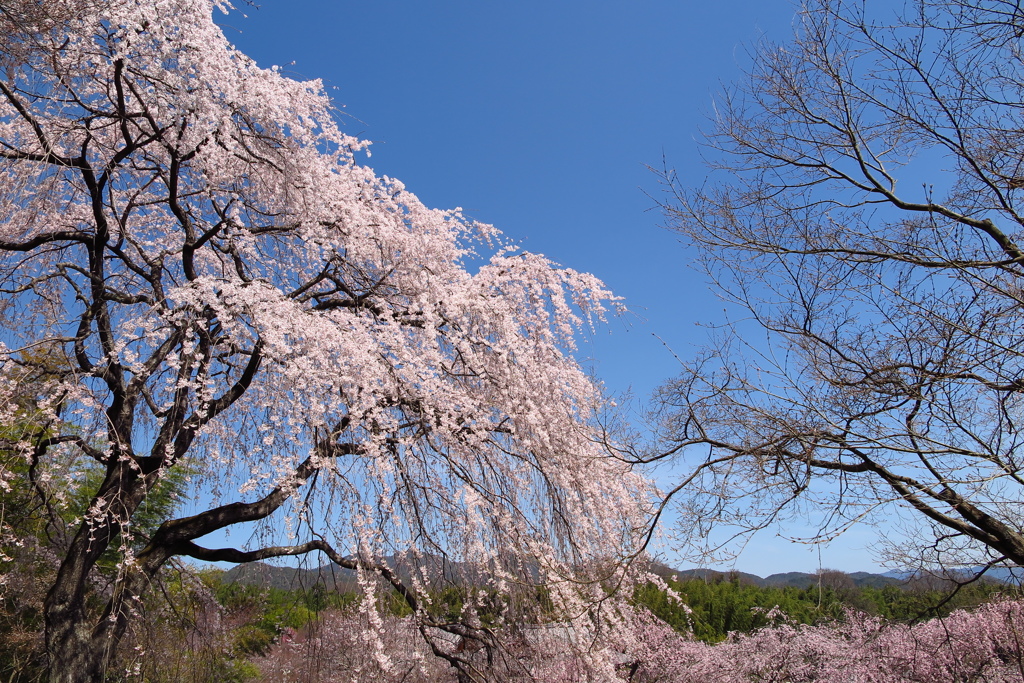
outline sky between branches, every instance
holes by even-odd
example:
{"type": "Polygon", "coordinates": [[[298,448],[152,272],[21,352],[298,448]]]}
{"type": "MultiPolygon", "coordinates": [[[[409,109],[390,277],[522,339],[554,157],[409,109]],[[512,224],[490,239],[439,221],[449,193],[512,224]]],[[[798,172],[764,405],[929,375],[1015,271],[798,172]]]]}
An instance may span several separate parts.
{"type": "MultiPolygon", "coordinates": [[[[523,0],[513,3],[488,0],[264,0],[258,8],[238,2],[239,11],[218,19],[230,40],[262,66],[278,65],[289,77],[322,79],[342,111],[345,132],[375,142],[369,163],[379,174],[397,177],[429,207],[463,207],[471,218],[493,224],[524,247],[574,269],[593,272],[623,298],[634,314],[609,322],[580,353],[615,395],[631,390],[639,405],[679,367],[673,355],[692,355],[708,334],[702,325],[723,321],[723,304],[710,292],[674,235],[660,228],[661,217],[652,198],[660,193],[658,178],[647,166],[661,168],[663,156],[687,186],[702,183],[705,173],[696,141],[712,110],[715,94],[739,77],[758,41],[786,42],[791,34],[795,6],[785,0],[523,0]]],[[[762,576],[780,571],[812,571],[820,565],[849,571],[878,569],[864,549],[876,538],[877,529],[859,529],[820,550],[782,541],[766,531],[754,540],[733,566],[762,576]]]]}

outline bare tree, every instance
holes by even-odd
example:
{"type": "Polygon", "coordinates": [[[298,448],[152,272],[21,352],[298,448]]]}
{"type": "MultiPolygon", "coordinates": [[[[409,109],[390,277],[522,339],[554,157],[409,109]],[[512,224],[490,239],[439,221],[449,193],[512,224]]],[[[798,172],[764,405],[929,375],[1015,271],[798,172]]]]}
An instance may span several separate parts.
{"type": "Polygon", "coordinates": [[[727,521],[754,530],[790,514],[817,511],[820,541],[863,519],[911,511],[895,517],[929,529],[907,535],[914,550],[941,564],[1024,563],[1022,402],[1024,397],[1024,252],[1020,206],[1024,184],[1024,8],[1011,0],[916,0],[900,6],[872,1],[812,0],[801,9],[792,43],[760,47],[744,82],[716,103],[708,145],[714,177],[699,189],[685,189],[668,173],[675,194],[666,207],[671,227],[687,238],[719,291],[744,314],[721,328],[714,343],[660,391],[661,416],[672,454],[693,466],[672,496],[705,525],[727,521]]]}

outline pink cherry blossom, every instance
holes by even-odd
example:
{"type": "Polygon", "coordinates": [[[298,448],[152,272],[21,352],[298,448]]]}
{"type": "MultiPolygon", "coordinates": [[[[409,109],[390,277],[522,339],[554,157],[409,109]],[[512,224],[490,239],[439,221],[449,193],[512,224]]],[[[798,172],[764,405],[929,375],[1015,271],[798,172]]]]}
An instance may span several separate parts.
{"type": "Polygon", "coordinates": [[[132,622],[133,604],[171,557],[239,562],[319,551],[342,567],[359,571],[365,590],[366,643],[387,670],[374,604],[381,591],[398,590],[414,610],[427,640],[458,628],[432,622],[422,607],[429,584],[458,573],[480,577],[505,596],[543,584],[560,611],[587,629],[589,606],[607,597],[598,579],[631,551],[632,533],[643,526],[650,488],[612,453],[595,421],[602,390],[573,359],[577,333],[619,304],[598,280],[519,249],[492,227],[467,220],[459,211],[427,208],[397,180],[378,176],[360,160],[368,144],[342,132],[320,82],[292,80],[256,64],[229,44],[212,16],[232,7],[212,0],[14,1],[0,20],[0,287],[4,295],[2,372],[8,378],[29,349],[45,348],[61,369],[46,381],[45,430],[16,445],[55,483],[40,493],[56,500],[87,461],[105,473],[86,514],[70,534],[46,607],[47,647],[55,680],[97,680],[132,622]],[[186,517],[169,521],[120,564],[99,616],[86,609],[97,560],[115,538],[131,539],[133,517],[149,492],[172,467],[192,470],[201,495],[186,517]],[[201,538],[239,523],[262,523],[251,543],[221,548],[204,545],[201,538]]]}

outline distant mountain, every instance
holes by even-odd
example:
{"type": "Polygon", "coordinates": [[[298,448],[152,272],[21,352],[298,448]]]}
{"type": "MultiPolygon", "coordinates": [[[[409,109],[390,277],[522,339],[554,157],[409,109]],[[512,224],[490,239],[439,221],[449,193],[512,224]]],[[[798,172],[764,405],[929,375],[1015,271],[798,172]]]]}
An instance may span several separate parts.
{"type": "MultiPolygon", "coordinates": [[[[677,576],[681,580],[695,578],[713,582],[736,578],[742,583],[746,583],[762,587],[788,587],[805,588],[818,584],[817,575],[803,572],[796,572],[776,573],[764,578],[752,574],[741,572],[724,572],[707,569],[690,569],[671,573],[677,576]]],[[[862,572],[847,574],[857,587],[881,587],[900,583],[899,580],[881,575],[862,572]]],[[[663,576],[668,574],[657,572],[663,576]]]]}
{"type": "MultiPolygon", "coordinates": [[[[800,572],[777,573],[764,578],[753,574],[735,571],[721,571],[710,569],[695,569],[677,570],[654,561],[649,567],[650,571],[666,579],[674,577],[679,580],[697,579],[709,582],[716,582],[736,579],[741,583],[765,587],[790,587],[805,588],[819,583],[815,574],[800,572]]],[[[897,585],[901,582],[898,578],[864,572],[855,572],[848,575],[856,587],[883,587],[887,585],[897,585]]]]}
{"type": "Polygon", "coordinates": [[[1024,583],[1024,568],[1020,567],[994,567],[986,572],[985,576],[990,577],[1005,583],[1018,585],[1024,583]]]}
{"type": "Polygon", "coordinates": [[[901,581],[907,581],[915,576],[915,572],[906,570],[891,570],[884,573],[883,576],[901,581]]]}
{"type": "Polygon", "coordinates": [[[785,573],[776,573],[764,578],[762,585],[769,587],[785,587],[806,588],[818,583],[817,576],[803,572],[787,572],[785,573]]]}
{"type": "MultiPolygon", "coordinates": [[[[944,580],[943,575],[907,570],[895,570],[887,572],[883,575],[904,582],[915,580],[936,580],[940,581],[947,580],[951,581],[971,579],[981,572],[983,567],[977,566],[970,568],[950,571],[944,580]]],[[[1015,585],[1024,584],[1024,567],[994,567],[985,571],[981,580],[1015,585]]]]}
{"type": "MultiPolygon", "coordinates": [[[[291,590],[308,590],[319,584],[331,590],[342,592],[352,592],[358,589],[355,571],[340,568],[330,563],[314,568],[285,567],[256,562],[239,565],[226,572],[223,581],[291,590]]],[[[816,574],[801,572],[776,573],[764,578],[744,572],[701,569],[676,570],[659,562],[652,562],[647,569],[665,579],[675,578],[681,581],[696,579],[714,583],[733,580],[761,587],[788,587],[805,588],[819,584],[816,574]]],[[[436,586],[471,583],[484,583],[487,577],[477,569],[472,571],[460,563],[445,563],[438,557],[428,556],[423,558],[427,565],[427,578],[436,586]]],[[[884,574],[857,572],[846,574],[857,588],[871,587],[880,588],[888,585],[905,586],[911,583],[928,583],[949,581],[935,576],[924,577],[908,571],[891,571],[884,574]]],[[[994,568],[987,571],[983,580],[1017,584],[1024,581],[1024,568],[994,568]]],[[[391,556],[384,560],[406,582],[410,577],[408,567],[391,556]]]]}
{"type": "MultiPolygon", "coordinates": [[[[225,572],[222,578],[223,582],[289,590],[309,590],[318,585],[340,592],[356,592],[359,588],[356,572],[330,563],[313,568],[302,568],[273,565],[261,562],[252,562],[238,565],[225,572]]],[[[460,562],[445,561],[440,556],[426,555],[420,557],[418,563],[429,587],[438,588],[454,585],[480,585],[486,583],[487,573],[460,562]]],[[[395,556],[383,557],[384,564],[394,571],[403,582],[410,583],[412,578],[411,567],[406,560],[399,561],[395,556]]],[[[531,581],[536,579],[536,569],[529,570],[531,581]]]]}
{"type": "Polygon", "coordinates": [[[857,587],[864,587],[881,588],[890,585],[899,585],[901,582],[897,579],[881,574],[876,574],[865,572],[855,572],[849,574],[857,587]]]}
{"type": "Polygon", "coordinates": [[[358,587],[355,571],[341,568],[333,564],[328,564],[313,568],[301,568],[277,566],[259,562],[253,562],[238,565],[227,571],[221,578],[226,583],[238,583],[244,585],[254,585],[264,588],[274,588],[288,590],[310,590],[319,584],[330,590],[341,592],[354,592],[358,587]]]}
{"type": "Polygon", "coordinates": [[[711,583],[736,579],[741,583],[751,584],[759,586],[763,585],[764,579],[755,575],[737,571],[725,572],[709,569],[698,569],[676,570],[661,564],[654,563],[649,569],[654,573],[666,579],[674,578],[680,581],[695,579],[701,580],[711,583]]]}

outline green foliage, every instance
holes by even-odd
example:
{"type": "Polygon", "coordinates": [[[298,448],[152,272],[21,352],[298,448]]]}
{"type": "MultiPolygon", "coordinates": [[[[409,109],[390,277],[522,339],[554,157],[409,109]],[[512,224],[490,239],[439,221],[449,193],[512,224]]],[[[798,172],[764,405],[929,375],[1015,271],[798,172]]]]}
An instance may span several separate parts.
{"type": "Polygon", "coordinates": [[[770,625],[772,620],[768,613],[774,607],[781,609],[790,619],[803,623],[812,623],[835,614],[831,594],[819,606],[816,589],[813,597],[807,595],[806,590],[791,587],[779,588],[764,588],[735,581],[705,582],[698,579],[684,582],[668,581],[669,587],[679,594],[683,604],[678,603],[664,591],[650,585],[640,588],[635,595],[636,600],[678,631],[691,631],[696,638],[709,642],[722,641],[730,631],[747,632],[770,625]]]}
{"type": "Polygon", "coordinates": [[[978,582],[964,585],[953,593],[954,586],[947,581],[945,586],[937,582],[918,581],[905,587],[891,586],[860,589],[860,599],[868,605],[866,612],[879,615],[891,620],[910,623],[922,621],[936,617],[944,617],[956,610],[974,609],[998,596],[1020,597],[1022,591],[1016,587],[990,582],[978,582]]]}
{"type": "MultiPolygon", "coordinates": [[[[949,596],[950,585],[935,586],[920,582],[905,586],[859,588],[851,584],[816,585],[809,587],[763,587],[729,578],[717,581],[668,581],[669,587],[682,597],[682,604],[671,599],[666,592],[652,585],[641,587],[634,599],[681,632],[690,632],[705,642],[722,642],[730,632],[748,632],[773,625],[781,619],[810,624],[844,618],[849,608],[900,620],[923,619],[985,602],[1007,587],[979,583],[966,586],[936,611],[935,606],[949,596]]],[[[290,590],[224,581],[220,570],[205,570],[197,574],[221,611],[221,622],[230,625],[221,651],[209,654],[207,669],[256,676],[240,667],[245,661],[258,666],[286,629],[307,630],[322,611],[351,609],[361,597],[357,594],[335,592],[320,583],[307,590],[290,590]]],[[[428,609],[435,617],[455,620],[461,618],[472,593],[484,624],[497,624],[503,602],[502,597],[490,591],[481,598],[478,587],[450,586],[433,593],[428,609]]],[[[408,614],[408,606],[398,597],[380,597],[390,614],[400,616],[408,614]]],[[[539,591],[528,608],[543,611],[548,601],[544,591],[539,591]]],[[[215,677],[202,680],[245,681],[245,677],[231,678],[228,673],[219,673],[220,679],[215,677]]],[[[171,599],[179,603],[183,597],[173,592],[171,599]]]]}
{"type": "MultiPolygon", "coordinates": [[[[72,450],[62,451],[60,456],[37,464],[32,458],[34,445],[52,435],[48,422],[62,407],[54,404],[52,385],[68,367],[66,358],[41,346],[0,368],[0,376],[8,409],[6,422],[0,423],[0,681],[31,681],[42,677],[43,600],[56,570],[54,559],[64,552],[67,530],[86,514],[105,476],[105,466],[72,450]]],[[[187,467],[170,472],[149,494],[132,521],[133,527],[121,532],[99,562],[101,572],[113,577],[125,546],[139,551],[161,523],[172,516],[192,477],[187,467]]],[[[168,594],[184,594],[171,581],[168,594]]],[[[229,680],[221,675],[210,680],[229,680]]],[[[102,451],[99,443],[91,446],[102,451]]]]}
{"type": "Polygon", "coordinates": [[[494,626],[500,623],[505,602],[497,592],[492,589],[486,589],[458,586],[449,586],[432,594],[427,611],[436,618],[454,622],[465,618],[466,604],[471,602],[475,604],[476,614],[482,624],[489,627],[494,626]]]}
{"type": "Polygon", "coordinates": [[[273,593],[286,594],[271,602],[259,623],[267,631],[279,632],[282,628],[300,628],[306,625],[315,617],[315,613],[302,604],[305,596],[288,595],[289,591],[283,591],[279,589],[274,589],[273,593]]]}
{"type": "Polygon", "coordinates": [[[328,590],[323,584],[316,584],[311,590],[290,590],[224,581],[221,570],[205,570],[201,575],[205,584],[211,589],[217,602],[231,621],[238,622],[231,635],[231,652],[238,656],[264,656],[286,628],[301,630],[316,619],[318,613],[328,609],[342,609],[350,607],[358,600],[354,593],[340,593],[328,590]]]}
{"type": "Polygon", "coordinates": [[[260,624],[249,624],[235,630],[233,641],[233,650],[242,655],[248,655],[263,656],[267,654],[276,639],[276,634],[269,631],[260,624]]]}
{"type": "Polygon", "coordinates": [[[882,616],[893,621],[914,622],[938,616],[946,616],[955,610],[977,607],[998,595],[1015,591],[1007,586],[986,582],[970,583],[952,594],[954,583],[942,585],[919,583],[902,586],[833,588],[815,585],[806,588],[790,587],[762,587],[734,579],[713,581],[693,579],[685,581],[667,580],[668,587],[680,596],[679,602],[651,583],[639,588],[634,595],[635,602],[649,608],[653,614],[681,632],[692,632],[697,639],[711,643],[722,641],[732,632],[746,633],[773,625],[780,611],[788,621],[805,624],[813,624],[844,618],[848,609],[882,616]]]}
{"type": "MultiPolygon", "coordinates": [[[[167,471],[161,480],[148,493],[131,520],[132,526],[119,531],[110,542],[109,546],[97,563],[100,572],[109,574],[114,572],[123,555],[126,547],[136,552],[145,547],[152,535],[163,522],[172,518],[174,512],[185,495],[190,481],[195,472],[185,464],[167,471]]],[[[83,465],[77,484],[71,491],[69,503],[62,517],[68,522],[82,518],[87,512],[105,477],[105,468],[98,463],[88,462],[83,465]]]]}
{"type": "Polygon", "coordinates": [[[0,408],[6,408],[5,422],[0,423],[0,681],[26,681],[43,680],[42,660],[43,600],[55,569],[47,554],[61,540],[64,520],[59,516],[61,495],[71,485],[49,478],[49,472],[36,466],[32,459],[32,444],[51,435],[45,411],[41,407],[49,392],[49,386],[64,366],[59,358],[44,347],[23,354],[19,362],[10,361],[0,368],[0,408]]]}
{"type": "MultiPolygon", "coordinates": [[[[103,477],[103,468],[91,462],[80,469],[81,476],[49,479],[44,487],[31,480],[29,465],[23,456],[13,454],[0,445],[0,463],[8,470],[7,489],[0,489],[0,643],[0,680],[34,680],[42,660],[43,600],[56,568],[50,558],[59,554],[64,542],[64,529],[86,512],[103,477]]],[[[188,484],[188,471],[174,471],[154,488],[133,520],[135,528],[118,535],[98,563],[101,574],[113,577],[126,545],[136,550],[144,546],[149,537],[164,520],[170,518],[188,484]]]]}

